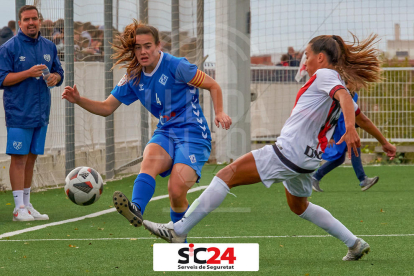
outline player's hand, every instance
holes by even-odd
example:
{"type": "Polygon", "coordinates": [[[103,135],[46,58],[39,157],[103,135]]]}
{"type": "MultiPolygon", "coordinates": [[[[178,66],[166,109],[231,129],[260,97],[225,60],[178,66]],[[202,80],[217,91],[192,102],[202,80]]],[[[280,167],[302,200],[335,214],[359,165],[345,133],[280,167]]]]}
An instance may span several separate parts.
{"type": "Polygon", "coordinates": [[[77,103],[80,99],[80,95],[78,89],[77,91],[76,83],[73,87],[73,88],[69,86],[66,86],[63,93],[62,94],[62,99],[65,99],[72,103],[77,103]]]}
{"type": "Polygon", "coordinates": [[[216,114],[215,119],[215,124],[219,129],[221,123],[222,128],[228,130],[230,127],[232,123],[232,121],[230,117],[225,113],[224,112],[220,112],[216,114]]]}
{"type": "Polygon", "coordinates": [[[38,77],[42,76],[42,70],[47,68],[47,66],[45,65],[36,65],[27,70],[28,75],[31,77],[38,77]]]}
{"type": "MultiPolygon", "coordinates": [[[[58,78],[57,73],[51,73],[47,78],[47,86],[50,87],[54,86],[58,83],[59,79],[58,78]]],[[[44,76],[43,78],[45,79],[44,76]]]]}
{"type": "Polygon", "coordinates": [[[336,144],[338,145],[345,141],[347,145],[348,149],[348,158],[351,159],[351,150],[353,150],[356,157],[360,156],[358,154],[357,148],[360,148],[361,146],[360,139],[357,132],[356,131],[355,127],[350,127],[336,144]]]}
{"type": "Polygon", "coordinates": [[[396,147],[388,142],[382,146],[383,151],[387,154],[388,157],[390,157],[390,160],[393,160],[396,154],[396,147]]]}
{"type": "Polygon", "coordinates": [[[335,143],[334,139],[330,139],[327,145],[328,148],[333,147],[333,146],[335,143]]]}

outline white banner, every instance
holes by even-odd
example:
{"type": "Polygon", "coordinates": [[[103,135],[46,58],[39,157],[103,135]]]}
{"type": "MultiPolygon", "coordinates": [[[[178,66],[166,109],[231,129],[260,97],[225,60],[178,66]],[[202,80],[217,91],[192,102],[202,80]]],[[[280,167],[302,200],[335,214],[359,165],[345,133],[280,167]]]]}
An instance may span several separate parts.
{"type": "Polygon", "coordinates": [[[259,271],[259,244],[235,244],[221,243],[173,244],[167,244],[157,243],[153,245],[153,270],[156,271],[259,271]]]}

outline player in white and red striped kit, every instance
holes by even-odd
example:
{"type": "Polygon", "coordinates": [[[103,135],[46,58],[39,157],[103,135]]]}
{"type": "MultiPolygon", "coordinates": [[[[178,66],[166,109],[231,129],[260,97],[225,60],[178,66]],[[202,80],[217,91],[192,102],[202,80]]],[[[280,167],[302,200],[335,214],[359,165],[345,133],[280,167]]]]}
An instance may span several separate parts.
{"type": "Polygon", "coordinates": [[[360,140],[355,128],[355,123],[372,135],[382,144],[384,150],[391,159],[395,157],[396,148],[388,142],[376,127],[359,109],[346,87],[367,86],[369,82],[376,82],[380,80],[380,63],[377,57],[377,53],[373,46],[376,36],[371,36],[360,43],[346,44],[340,36],[323,35],[316,37],[310,41],[305,51],[306,57],[306,67],[311,78],[299,91],[290,117],[286,122],[276,143],[248,153],[238,159],[233,163],[220,170],[207,189],[193,203],[183,219],[175,223],[159,224],[144,220],[144,226],[152,233],[170,242],[183,242],[190,230],[210,212],[219,206],[231,188],[261,182],[268,188],[274,183],[283,182],[289,207],[296,214],[320,227],[333,236],[344,242],[349,248],[344,260],[357,260],[370,250],[369,244],[354,235],[325,209],[309,202],[308,197],[312,194],[311,174],[319,165],[323,153],[333,133],[341,111],[344,112],[346,131],[338,143],[347,142],[349,159],[352,149],[357,157],[357,149],[360,145],[360,140]]]}

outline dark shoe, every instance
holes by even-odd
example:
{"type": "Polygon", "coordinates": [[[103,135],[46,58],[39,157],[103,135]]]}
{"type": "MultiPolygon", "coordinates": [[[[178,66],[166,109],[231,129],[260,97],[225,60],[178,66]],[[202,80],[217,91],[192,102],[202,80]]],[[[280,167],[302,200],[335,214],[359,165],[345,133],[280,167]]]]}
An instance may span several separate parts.
{"type": "Polygon", "coordinates": [[[325,192],[320,188],[319,184],[319,181],[312,177],[311,176],[312,188],[313,190],[317,192],[325,192]]]}
{"type": "Polygon", "coordinates": [[[377,177],[369,178],[366,176],[364,180],[360,183],[361,189],[362,191],[366,191],[367,190],[377,183],[379,179],[379,177],[375,176],[377,177]]]}
{"type": "Polygon", "coordinates": [[[142,226],[143,218],[141,212],[135,204],[131,203],[128,199],[122,192],[118,191],[115,191],[113,197],[113,201],[114,205],[118,212],[119,213],[125,217],[130,223],[136,227],[138,227],[142,226]]]}

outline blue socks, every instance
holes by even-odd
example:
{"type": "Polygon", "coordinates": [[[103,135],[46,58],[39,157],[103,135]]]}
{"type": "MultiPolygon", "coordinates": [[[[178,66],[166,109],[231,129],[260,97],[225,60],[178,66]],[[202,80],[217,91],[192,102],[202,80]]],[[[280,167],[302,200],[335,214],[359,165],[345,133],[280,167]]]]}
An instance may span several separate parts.
{"type": "Polygon", "coordinates": [[[132,203],[134,203],[140,210],[143,215],[146,207],[146,206],[152,197],[154,193],[155,189],[155,179],[151,176],[147,174],[143,173],[140,173],[135,180],[132,195],[132,203]]]}
{"type": "Polygon", "coordinates": [[[181,213],[177,213],[172,210],[172,208],[170,208],[170,215],[171,219],[173,222],[174,223],[182,219],[189,208],[190,205],[188,205],[187,210],[181,213]]]}
{"type": "MultiPolygon", "coordinates": [[[[190,206],[189,204],[187,208],[186,210],[187,211],[185,211],[181,213],[177,213],[173,211],[171,207],[170,208],[170,213],[171,221],[172,219],[173,223],[175,223],[183,218],[185,214],[188,210],[190,206]]],[[[184,243],[188,243],[186,238],[184,242],[184,243]]]]}

